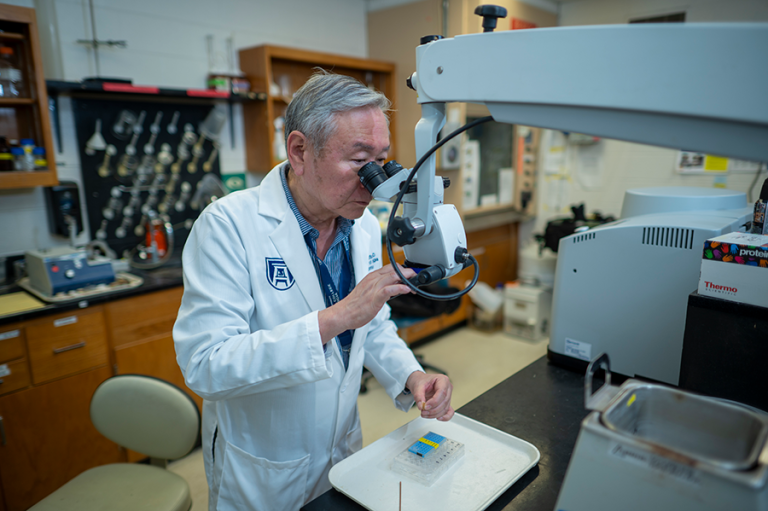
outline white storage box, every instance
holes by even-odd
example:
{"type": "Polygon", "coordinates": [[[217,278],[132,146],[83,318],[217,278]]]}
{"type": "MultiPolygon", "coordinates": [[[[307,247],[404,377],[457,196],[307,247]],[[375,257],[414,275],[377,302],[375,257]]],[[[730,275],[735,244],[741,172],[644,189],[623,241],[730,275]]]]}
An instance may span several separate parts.
{"type": "Polygon", "coordinates": [[[539,286],[533,286],[523,285],[516,281],[505,286],[504,311],[504,331],[508,334],[532,340],[538,340],[548,335],[551,311],[552,295],[551,289],[539,286]]]}
{"type": "Polygon", "coordinates": [[[739,302],[768,307],[768,236],[748,233],[734,232],[706,240],[704,246],[698,290],[698,294],[739,302]]]}

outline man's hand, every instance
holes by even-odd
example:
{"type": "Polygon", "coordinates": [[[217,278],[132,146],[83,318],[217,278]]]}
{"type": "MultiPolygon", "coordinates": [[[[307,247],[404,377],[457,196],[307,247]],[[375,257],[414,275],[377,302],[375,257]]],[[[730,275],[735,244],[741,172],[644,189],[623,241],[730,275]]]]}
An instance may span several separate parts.
{"type": "Polygon", "coordinates": [[[448,421],[453,417],[454,411],[450,404],[452,393],[452,384],[447,375],[437,374],[426,374],[420,371],[414,371],[409,377],[406,383],[406,387],[410,390],[414,397],[417,406],[421,411],[421,417],[429,419],[434,418],[440,421],[448,421]]]}
{"type": "MultiPolygon", "coordinates": [[[[361,328],[372,320],[388,300],[396,296],[412,292],[410,288],[403,283],[390,264],[380,269],[370,273],[358,283],[349,295],[331,307],[321,310],[318,314],[321,339],[324,344],[346,330],[361,328]]],[[[409,279],[416,274],[413,270],[399,266],[404,276],[409,279]]]]}

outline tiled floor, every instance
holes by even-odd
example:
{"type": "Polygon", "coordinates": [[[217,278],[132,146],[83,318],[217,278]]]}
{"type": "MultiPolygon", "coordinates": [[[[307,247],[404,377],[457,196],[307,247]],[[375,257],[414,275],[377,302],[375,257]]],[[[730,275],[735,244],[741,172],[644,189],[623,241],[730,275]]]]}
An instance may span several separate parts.
{"type": "MultiPolygon", "coordinates": [[[[454,385],[452,402],[457,409],[545,354],[547,344],[546,340],[533,342],[511,337],[499,332],[488,334],[465,327],[452,332],[414,349],[416,353],[424,356],[424,361],[447,371],[454,385]]],[[[363,432],[364,447],[418,416],[418,412],[415,408],[406,414],[395,409],[392,402],[378,383],[373,379],[368,383],[368,392],[359,397],[358,403],[363,432]]],[[[192,511],[207,511],[207,486],[203,469],[202,452],[197,450],[188,456],[171,464],[168,468],[186,478],[192,488],[193,504],[192,511]]]]}

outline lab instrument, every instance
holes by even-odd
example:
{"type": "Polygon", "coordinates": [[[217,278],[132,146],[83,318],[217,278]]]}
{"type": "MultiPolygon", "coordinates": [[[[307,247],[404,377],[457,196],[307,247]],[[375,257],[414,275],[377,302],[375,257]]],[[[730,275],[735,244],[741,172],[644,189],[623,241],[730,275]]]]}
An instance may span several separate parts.
{"type": "MultiPolygon", "coordinates": [[[[438,36],[425,37],[416,51],[417,70],[408,80],[424,110],[416,134],[417,151],[436,140],[432,130],[420,131],[419,126],[442,126],[445,102],[484,103],[494,120],[710,153],[753,161],[768,161],[768,102],[762,84],[768,81],[768,23],[721,24],[650,24],[545,28],[461,35],[446,40],[438,36]],[[734,82],[727,74],[713,72],[705,80],[688,72],[689,64],[698,69],[724,69],[755,76],[756,80],[734,82]],[[601,48],[600,59],[594,57],[594,48],[601,48]],[[524,69],[536,69],[535,73],[520,74],[524,69]]],[[[631,376],[636,374],[674,384],[678,381],[686,296],[696,287],[699,264],[694,260],[706,238],[744,228],[749,212],[743,193],[720,196],[715,192],[696,198],[684,196],[679,200],[661,191],[659,201],[641,197],[641,203],[661,206],[666,209],[624,213],[622,220],[562,239],[557,264],[550,357],[587,362],[595,352],[611,352],[618,372],[631,376]]],[[[419,194],[434,194],[432,165],[418,176],[419,194]]],[[[420,208],[434,203],[419,196],[420,208]]]]}
{"type": "MultiPolygon", "coordinates": [[[[447,247],[464,248],[460,217],[441,204],[442,185],[435,177],[435,157],[427,148],[433,145],[445,121],[445,102],[483,103],[496,121],[564,130],[657,145],[697,150],[755,161],[768,161],[768,104],[761,84],[768,82],[768,68],[762,65],[768,58],[768,24],[689,24],[568,27],[492,32],[496,19],[505,13],[482,5],[475,11],[484,16],[485,33],[461,35],[449,39],[428,35],[416,49],[417,70],[407,81],[418,93],[417,102],[422,105],[422,117],[416,128],[416,151],[425,161],[417,163],[417,191],[395,188],[396,204],[407,193],[415,199],[405,202],[405,216],[397,225],[390,221],[390,231],[404,235],[406,259],[440,270],[424,278],[431,280],[455,274],[461,269],[447,247]],[[689,63],[698,69],[731,69],[731,74],[714,73],[705,80],[687,71],[689,63]],[[433,239],[443,236],[438,208],[446,213],[446,226],[461,226],[461,232],[451,231],[452,239],[433,239]],[[733,72],[754,76],[754,80],[733,82],[733,72]],[[593,48],[601,48],[601,59],[594,59],[593,48]],[[520,74],[520,69],[536,69],[536,73],[520,74]]],[[[387,186],[390,181],[409,182],[398,169],[376,183],[376,171],[365,177],[374,197],[389,200],[394,195],[387,186]]]]}
{"type": "Polygon", "coordinates": [[[699,395],[666,386],[629,379],[620,387],[610,385],[610,359],[602,353],[589,364],[585,380],[585,407],[593,412],[584,419],[555,509],[572,511],[673,509],[677,511],[711,511],[728,509],[744,511],[764,510],[768,505],[768,420],[765,415],[738,404],[699,395]],[[592,394],[593,376],[600,367],[606,371],[605,385],[592,394]]]}
{"type": "Polygon", "coordinates": [[[560,239],[553,296],[552,323],[548,354],[554,362],[583,368],[595,354],[605,352],[610,354],[615,372],[628,376],[639,376],[678,385],[687,298],[698,286],[702,249],[707,239],[744,228],[750,214],[744,193],[721,189],[685,187],[631,189],[626,192],[620,219],[560,239]]]}
{"type": "Polygon", "coordinates": [[[55,247],[50,249],[32,250],[25,253],[25,261],[30,285],[45,296],[51,297],[63,293],[100,284],[109,284],[115,280],[115,275],[110,260],[103,257],[89,259],[86,250],[69,247],[55,247]]]}

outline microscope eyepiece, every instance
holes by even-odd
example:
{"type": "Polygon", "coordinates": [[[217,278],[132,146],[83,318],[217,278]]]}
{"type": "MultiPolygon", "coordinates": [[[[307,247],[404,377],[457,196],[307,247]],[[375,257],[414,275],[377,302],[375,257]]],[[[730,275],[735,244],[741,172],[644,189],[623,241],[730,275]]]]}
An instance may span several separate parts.
{"type": "Polygon", "coordinates": [[[375,162],[372,161],[364,165],[358,172],[359,179],[365,188],[372,194],[375,189],[387,180],[388,177],[384,169],[375,162]]]}
{"type": "Polygon", "coordinates": [[[399,163],[394,160],[390,160],[390,161],[386,163],[383,167],[384,172],[386,173],[387,177],[391,177],[398,173],[398,172],[404,168],[399,163]]]}

